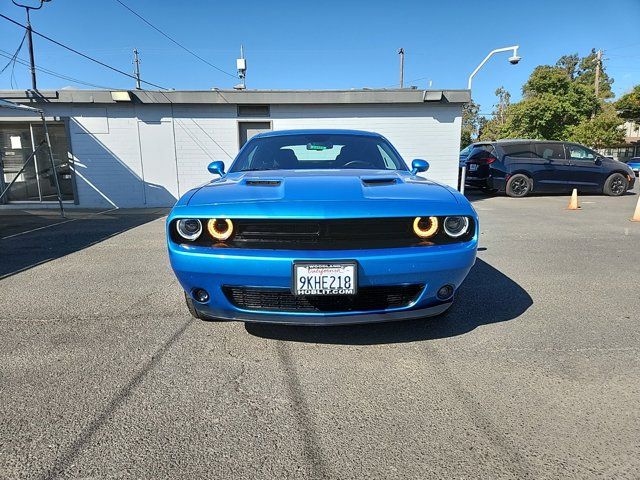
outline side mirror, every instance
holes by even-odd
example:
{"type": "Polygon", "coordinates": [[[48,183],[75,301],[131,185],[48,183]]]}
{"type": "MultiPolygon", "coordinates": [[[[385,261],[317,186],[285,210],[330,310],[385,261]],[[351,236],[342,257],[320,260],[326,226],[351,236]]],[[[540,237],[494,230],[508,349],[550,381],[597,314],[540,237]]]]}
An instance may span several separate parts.
{"type": "Polygon", "coordinates": [[[416,174],[420,172],[424,172],[428,170],[429,168],[429,164],[426,160],[420,159],[414,159],[412,162],[412,174],[416,174]]]}
{"type": "Polygon", "coordinates": [[[220,161],[214,161],[209,164],[207,168],[210,173],[215,175],[216,174],[220,176],[224,176],[225,175],[224,166],[224,162],[220,161]]]}

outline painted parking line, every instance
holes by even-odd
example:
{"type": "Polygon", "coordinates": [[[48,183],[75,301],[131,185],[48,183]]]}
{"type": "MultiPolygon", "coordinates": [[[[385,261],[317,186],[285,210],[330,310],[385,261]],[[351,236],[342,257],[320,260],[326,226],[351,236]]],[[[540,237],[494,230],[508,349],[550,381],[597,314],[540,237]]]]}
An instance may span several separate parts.
{"type": "Polygon", "coordinates": [[[86,219],[95,216],[111,212],[118,209],[118,207],[90,214],[89,215],[72,219],[69,219],[52,224],[39,227],[10,235],[4,237],[0,237],[0,240],[4,240],[13,238],[30,233],[41,230],[60,225],[72,222],[83,219],[86,219]]]}

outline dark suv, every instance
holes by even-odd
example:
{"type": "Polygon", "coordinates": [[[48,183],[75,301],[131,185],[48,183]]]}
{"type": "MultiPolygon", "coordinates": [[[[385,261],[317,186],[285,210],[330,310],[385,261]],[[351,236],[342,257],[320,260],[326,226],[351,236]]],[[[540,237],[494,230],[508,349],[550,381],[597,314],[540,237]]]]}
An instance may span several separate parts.
{"type": "Polygon", "coordinates": [[[581,192],[593,192],[604,193],[611,196],[620,196],[633,187],[636,178],[630,167],[624,163],[605,157],[590,149],[578,144],[567,142],[528,140],[500,140],[495,142],[475,143],[469,152],[466,161],[466,178],[465,185],[479,188],[491,192],[505,191],[507,195],[514,197],[523,197],[532,192],[566,192],[576,188],[581,192]]]}

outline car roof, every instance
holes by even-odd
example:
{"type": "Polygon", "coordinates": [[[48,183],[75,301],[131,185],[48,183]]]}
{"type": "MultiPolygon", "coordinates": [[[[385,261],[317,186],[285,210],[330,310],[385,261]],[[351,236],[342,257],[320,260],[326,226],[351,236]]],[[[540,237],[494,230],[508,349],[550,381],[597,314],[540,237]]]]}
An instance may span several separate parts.
{"type": "Polygon", "coordinates": [[[261,133],[254,136],[253,138],[261,138],[294,135],[324,134],[328,135],[331,134],[335,135],[339,134],[348,135],[374,137],[381,137],[380,134],[373,132],[357,130],[341,129],[293,129],[291,130],[277,130],[261,133]]]}
{"type": "Polygon", "coordinates": [[[553,140],[528,139],[501,139],[494,142],[500,144],[507,144],[512,143],[516,144],[521,143],[559,143],[557,144],[564,143],[571,143],[573,142],[568,142],[553,140]]]}

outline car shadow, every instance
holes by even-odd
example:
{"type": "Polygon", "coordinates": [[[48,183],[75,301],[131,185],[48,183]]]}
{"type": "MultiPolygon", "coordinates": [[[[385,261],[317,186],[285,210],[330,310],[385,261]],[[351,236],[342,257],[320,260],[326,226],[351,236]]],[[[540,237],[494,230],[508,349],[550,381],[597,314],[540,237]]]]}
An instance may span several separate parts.
{"type": "Polygon", "coordinates": [[[357,345],[367,345],[411,342],[458,336],[469,332],[480,326],[517,319],[533,304],[532,298],[522,287],[498,270],[478,258],[476,263],[458,292],[456,302],[443,316],[422,319],[359,325],[337,326],[298,326],[252,323],[245,323],[246,331],[250,334],[261,338],[310,343],[357,345]]]}
{"type": "Polygon", "coordinates": [[[0,212],[0,280],[45,263],[74,253],[166,215],[166,209],[155,209],[115,210],[102,212],[78,214],[70,212],[65,220],[47,213],[42,215],[29,215],[29,211],[7,212],[0,212]]]}
{"type": "MultiPolygon", "coordinates": [[[[467,187],[465,190],[465,196],[472,204],[496,197],[510,198],[503,192],[490,193],[482,192],[481,190],[467,187]]],[[[533,192],[527,196],[527,198],[546,197],[566,197],[567,199],[571,196],[571,192],[533,192]]],[[[599,192],[578,192],[581,197],[603,197],[612,198],[614,197],[609,197],[599,192]]],[[[637,194],[635,186],[634,189],[628,191],[619,196],[621,197],[636,196],[637,194]]],[[[516,201],[520,199],[514,198],[512,199],[516,201]]]]}

